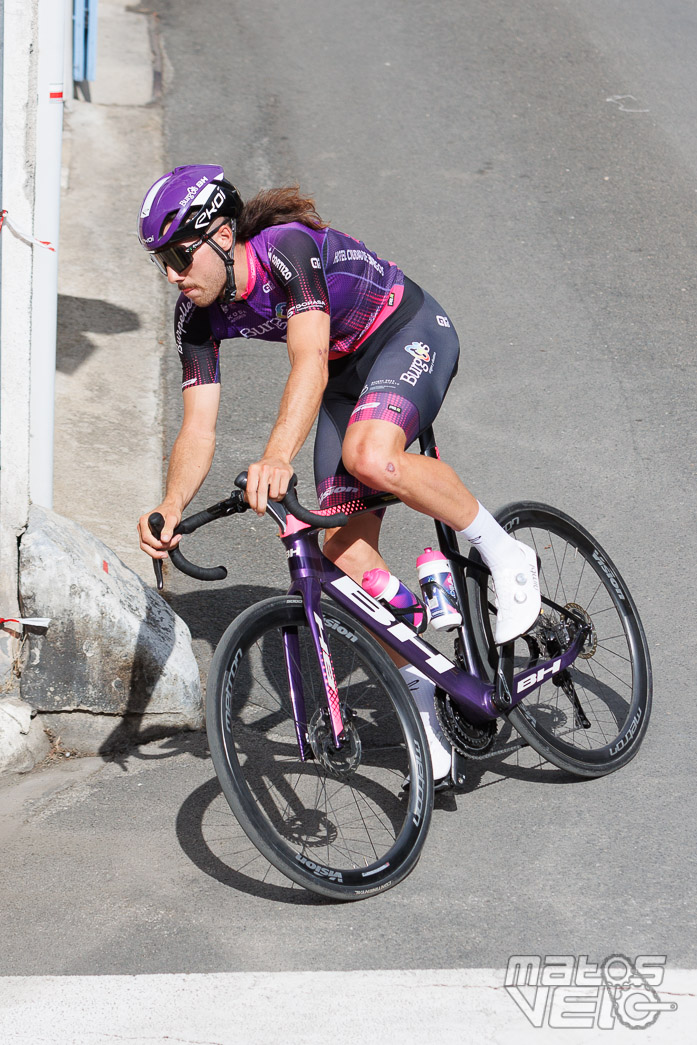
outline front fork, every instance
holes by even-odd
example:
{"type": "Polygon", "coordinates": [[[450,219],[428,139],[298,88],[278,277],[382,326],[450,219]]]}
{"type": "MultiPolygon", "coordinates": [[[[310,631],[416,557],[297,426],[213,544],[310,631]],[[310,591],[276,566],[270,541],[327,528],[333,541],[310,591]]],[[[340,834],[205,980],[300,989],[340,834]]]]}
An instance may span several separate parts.
{"type": "MultiPolygon", "coordinates": [[[[296,586],[293,592],[301,595],[322,676],[326,700],[327,712],[334,746],[338,750],[345,738],[345,734],[335,673],[325,631],[325,627],[320,607],[321,590],[318,582],[311,577],[296,586]]],[[[283,629],[284,654],[295,727],[301,760],[306,761],[311,752],[308,740],[308,726],[300,661],[299,637],[297,628],[290,627],[283,629]]]]}

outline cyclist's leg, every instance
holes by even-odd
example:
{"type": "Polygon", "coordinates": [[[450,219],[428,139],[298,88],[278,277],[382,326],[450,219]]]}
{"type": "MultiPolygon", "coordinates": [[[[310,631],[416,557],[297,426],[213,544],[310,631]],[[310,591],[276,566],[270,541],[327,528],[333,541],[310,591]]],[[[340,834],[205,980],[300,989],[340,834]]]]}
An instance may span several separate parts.
{"type": "Polygon", "coordinates": [[[500,644],[527,630],[536,620],[540,606],[535,554],[530,548],[513,541],[475,498],[448,464],[441,460],[405,452],[413,440],[434,421],[457,368],[459,343],[451,322],[435,300],[426,294],[421,309],[381,350],[373,364],[357,404],[350,417],[342,447],[343,462],[347,470],[365,485],[391,492],[414,509],[446,523],[476,545],[493,574],[499,605],[495,635],[500,644]]]}
{"type": "MultiPolygon", "coordinates": [[[[377,491],[359,482],[346,471],[341,456],[342,441],[363,383],[363,376],[359,373],[354,380],[350,379],[356,368],[349,362],[334,369],[339,371],[341,394],[330,386],[320,411],[315,446],[315,477],[321,506],[333,506],[348,499],[377,491]]],[[[328,531],[323,548],[325,554],[359,584],[366,571],[375,568],[389,569],[377,550],[383,511],[355,516],[343,527],[328,531]]],[[[433,684],[397,654],[384,647],[404,678],[420,714],[428,740],[434,774],[436,781],[448,776],[451,766],[451,747],[443,736],[435,713],[433,684]]],[[[394,431],[403,434],[398,427],[394,431]]]]}
{"type": "Polygon", "coordinates": [[[394,493],[415,510],[439,519],[458,531],[472,522],[477,513],[477,502],[451,467],[441,460],[406,453],[408,446],[435,420],[458,366],[459,342],[453,324],[430,295],[424,294],[423,304],[414,317],[384,345],[374,360],[348,422],[342,448],[343,461],[348,471],[368,486],[394,493]]]}
{"type": "MultiPolygon", "coordinates": [[[[319,414],[314,451],[314,467],[319,507],[332,507],[375,491],[356,480],[345,468],[341,456],[341,447],[346,427],[356,402],[357,395],[351,396],[351,380],[349,375],[345,385],[346,394],[326,394],[319,414]]],[[[364,572],[376,568],[388,569],[378,550],[382,511],[355,516],[343,527],[328,530],[325,535],[323,550],[325,555],[349,576],[361,584],[364,572]]],[[[341,367],[345,374],[347,368],[341,367]]]]}

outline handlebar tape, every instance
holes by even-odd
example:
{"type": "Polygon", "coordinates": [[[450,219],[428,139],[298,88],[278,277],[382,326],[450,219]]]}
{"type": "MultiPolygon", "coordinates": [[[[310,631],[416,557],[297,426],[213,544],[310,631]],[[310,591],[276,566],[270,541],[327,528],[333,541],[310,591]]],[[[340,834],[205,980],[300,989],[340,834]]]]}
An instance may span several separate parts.
{"type": "MultiPolygon", "coordinates": [[[[168,554],[175,568],[197,580],[208,581],[221,580],[227,578],[227,571],[224,566],[210,567],[202,567],[188,561],[177,546],[170,549],[168,554]]],[[[190,533],[202,525],[215,519],[218,515],[205,510],[183,521],[175,529],[173,535],[190,533]]],[[[156,512],[150,515],[148,522],[151,533],[159,540],[164,524],[164,519],[160,513],[156,512]]],[[[153,558],[153,563],[158,591],[163,590],[162,560],[153,558]]]]}
{"type": "Polygon", "coordinates": [[[190,576],[195,579],[203,581],[214,581],[226,579],[228,571],[224,566],[208,567],[202,567],[188,561],[180,550],[178,545],[169,551],[170,558],[174,566],[180,571],[190,576]]]}
{"type": "MultiPolygon", "coordinates": [[[[293,474],[289,482],[287,492],[280,502],[288,512],[300,521],[315,527],[328,528],[345,525],[349,517],[340,512],[330,516],[320,515],[309,510],[302,506],[298,500],[295,491],[297,483],[297,475],[293,474]]],[[[247,471],[239,473],[234,482],[238,488],[245,490],[247,483],[247,471]]]]}

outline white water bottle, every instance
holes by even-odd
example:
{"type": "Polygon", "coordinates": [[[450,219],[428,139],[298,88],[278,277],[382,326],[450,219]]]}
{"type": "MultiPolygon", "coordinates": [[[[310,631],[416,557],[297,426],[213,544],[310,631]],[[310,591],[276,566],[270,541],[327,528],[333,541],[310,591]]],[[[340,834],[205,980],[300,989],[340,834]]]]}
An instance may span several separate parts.
{"type": "Polygon", "coordinates": [[[462,617],[459,609],[449,561],[442,553],[427,547],[417,560],[417,569],[423,600],[426,606],[429,621],[435,629],[444,629],[456,627],[462,623],[462,617]]]}

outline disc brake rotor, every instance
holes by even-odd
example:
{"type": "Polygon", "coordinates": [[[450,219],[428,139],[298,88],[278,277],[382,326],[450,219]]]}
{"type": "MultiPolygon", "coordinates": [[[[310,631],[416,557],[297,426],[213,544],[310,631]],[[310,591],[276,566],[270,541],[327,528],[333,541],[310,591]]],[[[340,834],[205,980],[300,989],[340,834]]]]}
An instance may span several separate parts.
{"type": "Polygon", "coordinates": [[[344,725],[344,738],[339,749],[335,747],[327,710],[317,708],[308,726],[308,738],[316,761],[322,765],[327,772],[338,779],[345,780],[356,771],[361,762],[362,746],[354,720],[354,713],[346,707],[341,708],[344,725]]]}
{"type": "Polygon", "coordinates": [[[570,602],[563,608],[577,615],[582,617],[589,626],[590,630],[588,637],[581,651],[578,655],[580,659],[590,659],[595,655],[598,643],[596,631],[590,616],[584,608],[576,603],[570,602]]]}

